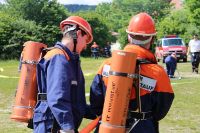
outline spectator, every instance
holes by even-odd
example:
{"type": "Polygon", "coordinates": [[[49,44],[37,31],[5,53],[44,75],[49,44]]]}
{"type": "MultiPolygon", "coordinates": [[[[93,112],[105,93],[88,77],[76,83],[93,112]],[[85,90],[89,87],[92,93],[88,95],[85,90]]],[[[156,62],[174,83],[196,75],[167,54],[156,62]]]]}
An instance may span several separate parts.
{"type": "Polygon", "coordinates": [[[188,52],[188,56],[190,53],[191,58],[192,70],[192,72],[196,72],[198,75],[198,70],[200,59],[200,40],[198,40],[198,36],[196,33],[193,37],[193,39],[189,41],[188,52]]]}

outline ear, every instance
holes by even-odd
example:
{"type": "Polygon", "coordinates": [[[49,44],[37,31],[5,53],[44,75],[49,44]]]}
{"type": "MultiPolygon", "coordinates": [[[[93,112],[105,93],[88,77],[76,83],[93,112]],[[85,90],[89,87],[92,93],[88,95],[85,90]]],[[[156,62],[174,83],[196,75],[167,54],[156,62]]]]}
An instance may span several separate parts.
{"type": "Polygon", "coordinates": [[[132,43],[131,40],[131,38],[129,34],[127,35],[128,37],[128,42],[131,43],[132,43]]]}
{"type": "Polygon", "coordinates": [[[77,36],[81,35],[81,30],[77,30],[77,36]]]}
{"type": "Polygon", "coordinates": [[[154,42],[155,36],[153,36],[150,42],[151,46],[154,42]]]}

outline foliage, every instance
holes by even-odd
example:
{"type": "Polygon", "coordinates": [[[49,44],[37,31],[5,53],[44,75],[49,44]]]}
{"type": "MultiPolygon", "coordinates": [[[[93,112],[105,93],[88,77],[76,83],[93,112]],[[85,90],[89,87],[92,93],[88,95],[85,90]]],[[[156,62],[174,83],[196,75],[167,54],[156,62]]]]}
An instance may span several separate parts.
{"type": "Polygon", "coordinates": [[[64,6],[58,3],[57,4],[57,0],[7,0],[8,6],[9,4],[8,8],[10,11],[10,13],[14,13],[14,16],[16,13],[16,16],[20,16],[26,20],[29,20],[34,21],[38,24],[45,25],[43,26],[50,25],[55,25],[57,26],[61,21],[67,17],[67,11],[64,7],[64,6]]]}
{"type": "Polygon", "coordinates": [[[156,22],[160,20],[163,17],[167,15],[168,12],[169,14],[170,4],[164,0],[113,0],[113,1],[111,4],[107,3],[101,4],[97,6],[96,11],[103,16],[105,16],[107,23],[111,24],[109,26],[113,32],[114,31],[119,32],[120,34],[119,40],[122,45],[122,48],[128,42],[127,39],[127,35],[125,31],[128,25],[128,23],[132,16],[140,12],[146,12],[152,16],[155,20],[156,22]]]}
{"type": "Polygon", "coordinates": [[[29,40],[42,42],[50,46],[53,46],[55,42],[61,39],[61,33],[59,27],[59,23],[68,16],[67,11],[64,7],[63,5],[58,4],[56,0],[34,0],[36,1],[28,0],[7,0],[7,4],[1,5],[0,8],[0,18],[1,16],[2,20],[0,23],[0,46],[1,48],[0,53],[1,51],[0,58],[3,59],[8,59],[19,58],[23,43],[29,40]]]}
{"type": "MultiPolygon", "coordinates": [[[[77,15],[81,16],[87,20],[90,24],[92,28],[93,34],[93,42],[96,42],[102,49],[106,44],[108,42],[113,42],[117,40],[111,35],[111,31],[110,33],[108,26],[104,23],[106,22],[104,21],[102,16],[98,14],[97,14],[94,12],[80,12],[75,15],[77,15]]],[[[89,44],[88,49],[81,54],[84,56],[86,56],[90,55],[91,51],[90,53],[90,47],[92,44],[93,43],[89,44]]]]}
{"type": "Polygon", "coordinates": [[[190,22],[189,15],[190,15],[189,11],[185,9],[180,9],[182,10],[173,11],[165,18],[161,21],[157,27],[158,33],[158,38],[160,38],[166,35],[173,34],[178,35],[184,39],[186,41],[184,42],[189,42],[189,41],[194,33],[199,33],[199,29],[197,29],[195,24],[190,22]]]}
{"type": "MultiPolygon", "coordinates": [[[[156,23],[158,39],[159,38],[167,34],[177,34],[181,37],[187,42],[188,42],[193,33],[199,34],[200,24],[200,8],[200,4],[199,0],[185,0],[185,5],[183,9],[177,11],[173,11],[169,3],[164,0],[115,0],[111,3],[102,3],[96,6],[91,6],[77,5],[74,7],[80,7],[81,11],[77,12],[70,12],[62,5],[56,2],[58,0],[5,0],[8,4],[0,4],[0,19],[1,17],[0,26],[0,58],[5,59],[18,58],[21,47],[24,42],[28,40],[33,40],[42,42],[48,44],[49,46],[53,46],[55,42],[61,40],[61,35],[59,27],[59,23],[70,15],[79,15],[88,20],[92,27],[93,31],[94,40],[102,47],[108,42],[115,42],[116,38],[111,35],[112,32],[116,32],[119,33],[118,39],[120,43],[122,48],[128,43],[126,29],[130,20],[132,16],[140,12],[146,12],[152,16],[156,23]],[[82,11],[82,9],[86,9],[86,11],[82,11]]],[[[83,53],[84,56],[88,56],[91,50],[89,49],[83,53]]],[[[67,5],[68,9],[73,8],[74,5],[67,5]]],[[[89,47],[92,45],[90,43],[89,47]]]]}
{"type": "Polygon", "coordinates": [[[199,22],[200,18],[200,1],[198,0],[185,0],[185,3],[188,8],[190,11],[191,12],[190,15],[191,22],[197,24],[195,25],[200,26],[200,20],[199,22]]]}

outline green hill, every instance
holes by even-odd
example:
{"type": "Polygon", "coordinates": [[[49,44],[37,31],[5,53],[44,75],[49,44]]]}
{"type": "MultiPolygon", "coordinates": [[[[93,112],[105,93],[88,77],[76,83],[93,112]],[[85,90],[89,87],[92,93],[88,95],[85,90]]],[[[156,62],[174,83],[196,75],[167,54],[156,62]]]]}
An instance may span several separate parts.
{"type": "Polygon", "coordinates": [[[67,7],[68,11],[73,12],[83,11],[88,10],[95,10],[96,6],[97,5],[86,5],[72,4],[67,4],[69,5],[64,5],[66,9],[67,7]]]}

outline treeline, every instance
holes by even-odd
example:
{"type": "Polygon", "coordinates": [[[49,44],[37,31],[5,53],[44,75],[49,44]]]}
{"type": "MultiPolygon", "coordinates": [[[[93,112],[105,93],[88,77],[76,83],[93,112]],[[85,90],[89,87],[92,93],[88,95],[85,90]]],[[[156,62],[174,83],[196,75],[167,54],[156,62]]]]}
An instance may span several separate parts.
{"type": "MultiPolygon", "coordinates": [[[[179,10],[172,10],[173,8],[171,4],[165,0],[115,0],[111,3],[104,3],[97,5],[95,9],[91,10],[81,10],[77,12],[69,11],[69,9],[58,3],[57,0],[6,0],[6,4],[0,4],[0,59],[8,59],[19,58],[22,46],[26,41],[30,40],[35,41],[42,42],[48,45],[49,47],[54,45],[56,41],[60,40],[62,36],[59,27],[59,23],[64,19],[71,15],[77,15],[81,16],[87,20],[91,25],[93,29],[94,41],[102,47],[108,42],[115,42],[117,38],[123,46],[127,43],[127,35],[125,31],[127,27],[129,21],[132,16],[139,12],[147,12],[155,19],[158,34],[157,35],[157,39],[167,34],[176,34],[183,38],[187,43],[191,37],[193,33],[199,34],[200,20],[200,0],[185,0],[184,7],[179,10]],[[112,32],[118,32],[119,34],[118,38],[111,36],[112,32]]],[[[89,49],[81,55],[87,56],[91,53],[89,49]]]]}
{"type": "Polygon", "coordinates": [[[72,4],[68,4],[70,5],[64,5],[66,9],[67,8],[69,12],[73,12],[84,11],[91,10],[95,10],[96,6],[94,5],[84,5],[72,4]]]}

